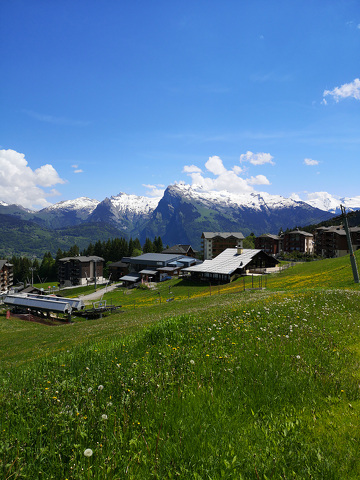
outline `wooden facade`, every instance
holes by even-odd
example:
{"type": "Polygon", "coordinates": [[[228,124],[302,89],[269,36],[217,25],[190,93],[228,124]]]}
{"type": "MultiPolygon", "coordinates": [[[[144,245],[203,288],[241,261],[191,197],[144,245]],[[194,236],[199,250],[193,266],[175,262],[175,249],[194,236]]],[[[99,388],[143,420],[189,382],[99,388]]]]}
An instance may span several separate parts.
{"type": "Polygon", "coordinates": [[[61,287],[65,286],[88,285],[86,284],[95,282],[103,283],[104,279],[103,276],[103,269],[104,259],[97,256],[77,256],[73,257],[68,257],[60,259],[59,262],[58,278],[61,287]]]}
{"type": "Polygon", "coordinates": [[[0,260],[0,292],[7,292],[13,285],[13,265],[6,260],[0,260]]]}

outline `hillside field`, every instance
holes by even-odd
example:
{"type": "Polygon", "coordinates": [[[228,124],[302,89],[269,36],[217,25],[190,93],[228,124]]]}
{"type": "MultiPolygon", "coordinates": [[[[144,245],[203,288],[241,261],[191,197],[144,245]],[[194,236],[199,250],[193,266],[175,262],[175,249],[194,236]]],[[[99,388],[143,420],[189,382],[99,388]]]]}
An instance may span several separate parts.
{"type": "Polygon", "coordinates": [[[72,324],[48,326],[0,316],[0,472],[3,479],[176,479],[277,479],[360,479],[359,441],[360,436],[360,286],[353,281],[349,257],[297,265],[267,278],[249,277],[227,285],[193,285],[180,280],[165,282],[153,290],[104,292],[103,300],[122,306],[121,311],[98,320],[75,320],[72,324]]]}

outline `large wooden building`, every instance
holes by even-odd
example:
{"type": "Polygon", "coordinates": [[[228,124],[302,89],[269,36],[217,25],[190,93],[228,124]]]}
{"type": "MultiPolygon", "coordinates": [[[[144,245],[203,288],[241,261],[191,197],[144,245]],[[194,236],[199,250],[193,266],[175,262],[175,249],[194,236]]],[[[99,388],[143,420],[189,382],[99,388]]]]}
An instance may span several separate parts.
{"type": "Polygon", "coordinates": [[[0,292],[7,292],[13,285],[13,265],[6,260],[0,260],[0,292]]]}
{"type": "Polygon", "coordinates": [[[284,234],[282,248],[284,252],[288,252],[290,253],[295,251],[312,255],[314,252],[314,236],[310,233],[304,231],[298,230],[294,230],[284,234]]]}
{"type": "Polygon", "coordinates": [[[59,264],[58,277],[61,288],[62,287],[81,285],[86,285],[89,283],[104,283],[103,270],[104,259],[97,256],[76,256],[74,257],[66,257],[59,260],[59,264]]]}
{"type": "Polygon", "coordinates": [[[282,249],[282,237],[277,235],[269,234],[264,234],[255,238],[255,248],[262,250],[268,254],[273,255],[278,255],[282,249]]]}
{"type": "Polygon", "coordinates": [[[203,232],[201,238],[201,243],[203,258],[205,260],[210,260],[214,258],[228,248],[242,247],[244,238],[243,234],[240,232],[203,232]]]}
{"type": "MultiPolygon", "coordinates": [[[[343,226],[332,226],[330,227],[320,227],[316,229],[315,236],[315,253],[320,256],[331,258],[343,256],[349,253],[349,249],[347,241],[346,232],[343,226]]],[[[351,242],[354,250],[360,249],[360,227],[349,227],[351,242]]]]}

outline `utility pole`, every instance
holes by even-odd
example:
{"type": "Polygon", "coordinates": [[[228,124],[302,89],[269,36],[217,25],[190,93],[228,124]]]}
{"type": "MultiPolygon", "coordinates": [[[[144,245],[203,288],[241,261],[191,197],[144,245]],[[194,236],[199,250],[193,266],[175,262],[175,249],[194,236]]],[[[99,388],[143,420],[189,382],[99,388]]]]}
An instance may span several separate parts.
{"type": "Polygon", "coordinates": [[[357,268],[356,260],[354,254],[352,246],[350,233],[348,224],[346,211],[344,206],[340,205],[341,210],[343,215],[343,222],[346,233],[349,252],[350,254],[350,259],[353,273],[354,281],[355,283],[359,283],[359,276],[357,268]]]}

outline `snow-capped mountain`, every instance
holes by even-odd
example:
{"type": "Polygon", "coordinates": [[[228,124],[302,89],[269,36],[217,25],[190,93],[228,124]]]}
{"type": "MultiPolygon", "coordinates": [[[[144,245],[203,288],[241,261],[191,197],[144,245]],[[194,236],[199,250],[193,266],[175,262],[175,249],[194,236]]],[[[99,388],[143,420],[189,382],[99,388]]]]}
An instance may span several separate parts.
{"type": "Polygon", "coordinates": [[[100,202],[97,200],[86,197],[80,197],[73,200],[68,200],[59,202],[43,209],[39,212],[48,212],[73,211],[75,210],[80,213],[85,217],[91,214],[92,212],[100,202]]]}
{"type": "Polygon", "coordinates": [[[343,205],[347,211],[360,210],[360,196],[352,197],[336,197],[326,192],[315,192],[307,195],[306,203],[307,203],[314,207],[330,212],[334,214],[341,214],[341,210],[340,205],[343,205]]]}
{"type": "Polygon", "coordinates": [[[62,201],[41,210],[34,215],[39,224],[41,222],[45,225],[51,228],[61,228],[69,226],[78,225],[86,221],[91,214],[95,209],[99,203],[99,201],[85,197],[81,197],[73,200],[62,201]]]}
{"type": "Polygon", "coordinates": [[[160,235],[164,243],[172,244],[181,242],[192,244],[196,249],[200,247],[201,235],[203,231],[241,231],[245,236],[253,232],[256,236],[265,233],[278,233],[280,229],[292,228],[317,223],[333,216],[328,213],[313,207],[306,203],[264,193],[254,193],[239,195],[235,195],[225,191],[221,192],[209,192],[197,187],[181,184],[176,184],[168,187],[158,205],[151,215],[149,221],[143,226],[140,238],[152,237],[160,235]]]}
{"type": "MultiPolygon", "coordinates": [[[[250,234],[277,233],[282,229],[315,224],[330,218],[332,214],[302,201],[266,193],[233,194],[226,191],[207,191],[198,186],[176,184],[167,187],[162,198],[156,198],[120,193],[105,199],[101,202],[83,197],[72,200],[60,202],[37,212],[31,212],[12,206],[0,206],[0,213],[6,213],[25,220],[30,220],[50,229],[96,224],[103,232],[107,225],[119,232],[118,236],[138,237],[143,244],[147,236],[152,239],[160,235],[164,244],[188,243],[199,250],[202,231],[241,231],[245,236],[250,234]]],[[[93,243],[98,238],[90,238],[93,243]]],[[[320,205],[324,208],[324,203],[320,205]]]]}
{"type": "Polygon", "coordinates": [[[137,234],[138,226],[143,224],[147,220],[155,209],[159,201],[159,198],[155,198],[124,194],[126,193],[119,193],[118,195],[107,198],[100,202],[89,217],[87,221],[94,222],[104,222],[114,224],[118,226],[122,230],[128,234],[137,234]]]}
{"type": "Polygon", "coordinates": [[[221,204],[224,206],[244,206],[259,210],[265,207],[272,208],[283,208],[296,205],[298,202],[288,198],[283,197],[279,195],[272,195],[264,192],[237,194],[226,191],[206,191],[200,186],[192,186],[180,183],[172,186],[185,198],[201,201],[204,205],[208,205],[210,207],[215,204],[221,204]]]}

